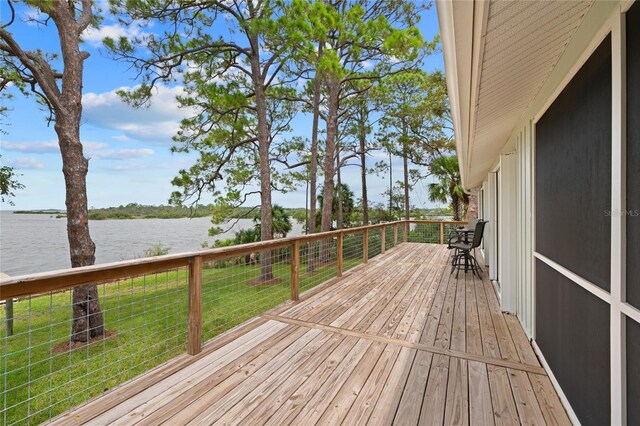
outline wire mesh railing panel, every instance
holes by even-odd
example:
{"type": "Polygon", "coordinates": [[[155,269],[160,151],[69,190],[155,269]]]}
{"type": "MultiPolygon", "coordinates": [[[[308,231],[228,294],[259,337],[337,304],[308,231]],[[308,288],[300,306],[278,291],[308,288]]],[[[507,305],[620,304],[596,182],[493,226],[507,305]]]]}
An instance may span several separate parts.
{"type": "Polygon", "coordinates": [[[381,229],[369,229],[368,244],[368,260],[380,254],[381,252],[381,229]]]}
{"type": "Polygon", "coordinates": [[[398,225],[398,241],[401,242],[409,242],[408,240],[408,236],[409,224],[405,222],[404,222],[398,225]]]}
{"type": "Polygon", "coordinates": [[[13,331],[10,336],[4,305],[0,307],[0,421],[5,425],[41,423],[156,367],[184,352],[199,353],[202,342],[210,339],[335,277],[341,264],[343,273],[372,258],[402,242],[441,243],[460,223],[401,223],[367,229],[334,232],[315,242],[306,242],[307,237],[274,243],[268,250],[263,244],[233,248],[233,252],[221,251],[206,252],[132,264],[123,263],[114,268],[76,272],[53,272],[50,277],[34,279],[26,291],[19,280],[2,282],[4,294],[34,294],[13,300],[13,331]],[[107,277],[115,278],[96,283],[93,292],[85,292],[84,300],[77,297],[86,287],[34,295],[57,287],[47,283],[47,278],[69,286],[107,277]],[[78,317],[78,312],[88,307],[97,297],[104,322],[102,328],[93,313],[78,317]],[[86,338],[72,332],[72,327],[79,324],[79,319],[88,322],[93,328],[86,338]],[[189,302],[203,308],[189,310],[189,302]],[[163,270],[144,274],[139,271],[163,270]]]}
{"type": "Polygon", "coordinates": [[[206,341],[288,300],[291,294],[291,247],[267,250],[203,263],[202,282],[202,339],[206,341]]]}
{"type": "Polygon", "coordinates": [[[393,248],[395,240],[394,239],[394,232],[395,226],[393,225],[388,225],[384,227],[385,231],[385,249],[387,250],[393,248]]]}
{"type": "Polygon", "coordinates": [[[300,262],[299,288],[301,293],[309,290],[324,282],[334,278],[337,274],[337,238],[327,238],[321,240],[308,243],[301,245],[300,262]]]}
{"type": "Polygon", "coordinates": [[[358,233],[349,233],[344,235],[343,242],[343,272],[353,268],[356,266],[361,264],[363,260],[363,232],[358,233]]]}
{"type": "Polygon", "coordinates": [[[74,300],[73,289],[17,299],[13,303],[13,335],[8,336],[7,320],[4,308],[0,310],[0,334],[2,353],[0,358],[2,413],[0,418],[5,425],[24,424],[39,424],[169,360],[185,350],[187,310],[187,269],[182,268],[100,283],[96,287],[103,324],[102,330],[95,314],[88,314],[80,319],[87,321],[91,327],[88,333],[78,333],[72,340],[73,309],[86,308],[88,299],[74,300]]]}
{"type": "Polygon", "coordinates": [[[410,242],[439,244],[441,235],[440,232],[440,224],[436,223],[419,223],[415,224],[411,224],[409,229],[408,241],[410,242]]]}

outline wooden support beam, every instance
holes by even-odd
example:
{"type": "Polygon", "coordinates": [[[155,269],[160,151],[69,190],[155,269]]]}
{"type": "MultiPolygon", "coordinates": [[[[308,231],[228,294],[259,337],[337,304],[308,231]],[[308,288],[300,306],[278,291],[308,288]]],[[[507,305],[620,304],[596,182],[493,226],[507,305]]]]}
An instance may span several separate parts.
{"type": "Polygon", "coordinates": [[[404,227],[404,233],[403,240],[404,242],[408,242],[409,223],[410,222],[405,221],[403,225],[404,227]]]}
{"type": "Polygon", "coordinates": [[[394,224],[394,247],[397,246],[398,242],[398,223],[394,224]]]}
{"type": "Polygon", "coordinates": [[[343,240],[344,238],[343,233],[340,233],[337,238],[337,272],[336,270],[337,277],[341,277],[342,276],[343,268],[343,240]]]}
{"type": "MultiPolygon", "coordinates": [[[[295,301],[299,300],[299,282],[300,260],[300,243],[297,239],[291,246],[291,300],[295,301]]],[[[313,249],[313,247],[310,248],[313,249]]]]}
{"type": "Polygon", "coordinates": [[[386,235],[385,233],[386,227],[382,227],[381,230],[381,254],[384,254],[385,252],[386,239],[386,235]]]}
{"type": "MultiPolygon", "coordinates": [[[[13,334],[14,310],[13,309],[13,297],[9,297],[5,302],[5,307],[6,329],[6,336],[12,336],[13,334]]],[[[0,278],[5,279],[10,278],[9,275],[0,272],[0,278]]]]}
{"type": "Polygon", "coordinates": [[[444,244],[444,223],[442,222],[440,222],[440,244],[444,244]]]}
{"type": "Polygon", "coordinates": [[[195,256],[190,259],[189,264],[189,274],[188,291],[189,295],[188,304],[188,351],[189,355],[195,355],[201,352],[202,342],[201,334],[202,322],[202,269],[203,261],[201,256],[195,256]]]}
{"type": "Polygon", "coordinates": [[[363,232],[363,263],[368,263],[368,244],[369,236],[368,229],[364,229],[363,232]]]}

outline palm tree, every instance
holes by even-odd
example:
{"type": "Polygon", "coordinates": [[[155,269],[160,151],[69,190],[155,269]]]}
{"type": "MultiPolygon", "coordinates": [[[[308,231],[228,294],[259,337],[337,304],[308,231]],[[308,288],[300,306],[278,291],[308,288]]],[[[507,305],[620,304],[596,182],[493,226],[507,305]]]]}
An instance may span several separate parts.
{"type": "Polygon", "coordinates": [[[469,200],[469,196],[465,191],[462,185],[460,176],[458,159],[456,155],[440,156],[434,158],[431,162],[429,166],[430,173],[440,181],[438,182],[429,184],[428,192],[430,201],[435,202],[450,203],[453,213],[453,219],[457,221],[461,220],[469,200]]]}
{"type": "MultiPolygon", "coordinates": [[[[272,207],[272,219],[273,233],[274,237],[279,238],[286,238],[287,234],[292,231],[292,225],[290,217],[282,206],[275,204],[272,207]]],[[[260,236],[260,218],[256,216],[254,220],[255,225],[254,226],[255,232],[260,236]]]]}

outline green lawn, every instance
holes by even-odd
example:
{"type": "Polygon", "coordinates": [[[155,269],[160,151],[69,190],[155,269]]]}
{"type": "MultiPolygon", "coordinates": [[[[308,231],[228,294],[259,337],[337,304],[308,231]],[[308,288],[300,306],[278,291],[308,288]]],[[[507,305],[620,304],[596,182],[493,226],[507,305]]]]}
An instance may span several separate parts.
{"type": "MultiPolygon", "coordinates": [[[[4,309],[0,309],[0,358],[1,420],[3,424],[38,424],[88,400],[185,352],[187,324],[187,270],[181,269],[99,285],[100,299],[106,329],[115,332],[115,336],[75,350],[52,354],[52,348],[69,340],[71,324],[71,292],[67,291],[14,302],[14,336],[6,337],[4,309]]],[[[290,295],[290,264],[284,258],[272,266],[277,282],[266,285],[251,283],[259,274],[259,267],[252,265],[225,266],[218,268],[206,264],[203,274],[203,337],[205,341],[289,299],[290,295]]],[[[301,264],[300,291],[305,291],[335,276],[336,268],[333,263],[316,269],[313,274],[306,274],[306,264],[301,264]]],[[[361,262],[357,255],[344,260],[344,271],[361,262]]]]}

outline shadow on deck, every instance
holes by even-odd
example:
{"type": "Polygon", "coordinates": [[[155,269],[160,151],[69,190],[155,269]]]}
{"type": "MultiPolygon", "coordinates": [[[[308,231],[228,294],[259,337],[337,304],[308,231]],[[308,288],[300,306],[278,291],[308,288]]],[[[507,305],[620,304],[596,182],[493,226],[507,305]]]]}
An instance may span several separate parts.
{"type": "Polygon", "coordinates": [[[430,424],[571,424],[558,397],[515,316],[501,313],[492,285],[488,280],[461,273],[459,279],[449,273],[447,248],[441,245],[405,243],[335,281],[310,293],[300,301],[279,307],[212,341],[195,357],[184,356],[89,403],[56,419],[58,424],[273,424],[430,424]]]}

